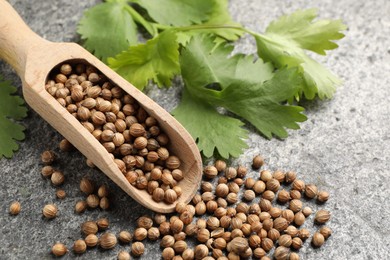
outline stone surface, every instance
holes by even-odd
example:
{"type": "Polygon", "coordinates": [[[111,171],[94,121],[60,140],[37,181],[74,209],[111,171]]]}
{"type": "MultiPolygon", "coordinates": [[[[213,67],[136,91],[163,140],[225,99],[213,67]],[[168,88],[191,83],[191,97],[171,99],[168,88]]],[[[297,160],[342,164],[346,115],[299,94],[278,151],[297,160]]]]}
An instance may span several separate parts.
{"type": "MultiPolygon", "coordinates": [[[[314,249],[306,243],[300,254],[302,259],[390,259],[390,228],[388,224],[390,213],[390,104],[390,15],[390,2],[386,0],[370,1],[337,0],[314,1],[303,0],[293,1],[243,1],[235,0],[230,2],[230,10],[235,20],[253,30],[263,32],[270,21],[283,14],[291,12],[299,8],[317,7],[321,18],[341,18],[348,26],[345,39],[339,42],[340,48],[331,52],[329,57],[318,58],[345,81],[332,100],[308,102],[304,104],[308,118],[299,131],[290,131],[290,136],[285,140],[266,140],[255,132],[252,127],[246,126],[251,132],[248,142],[250,147],[238,160],[232,160],[233,164],[248,164],[253,155],[260,153],[266,158],[267,168],[298,171],[300,178],[330,192],[332,198],[325,205],[307,204],[315,208],[325,208],[332,211],[332,218],[329,224],[334,233],[321,249],[314,249]]],[[[71,248],[73,241],[82,237],[79,228],[81,222],[107,216],[112,224],[110,230],[116,233],[124,229],[132,231],[135,227],[134,221],[139,216],[152,213],[129,198],[99,171],[85,167],[82,155],[76,152],[68,154],[60,153],[56,145],[62,137],[30,109],[28,116],[23,122],[26,127],[26,139],[13,159],[0,159],[0,259],[51,259],[50,248],[57,241],[61,241],[71,248]],[[106,183],[112,190],[113,203],[110,211],[89,211],[79,216],[73,212],[75,202],[84,198],[78,188],[79,179],[85,175],[95,179],[98,184],[106,183]],[[52,147],[62,158],[56,167],[63,170],[66,176],[66,181],[63,187],[69,195],[62,201],[55,199],[55,188],[40,176],[40,153],[52,147]],[[59,209],[59,217],[49,221],[42,218],[41,210],[45,204],[55,202],[59,209]],[[14,218],[8,214],[8,208],[13,200],[21,201],[22,212],[14,218]]],[[[9,0],[34,31],[50,41],[77,41],[76,25],[84,10],[100,1],[92,0],[70,1],[33,1],[9,0]]],[[[167,90],[150,89],[147,93],[169,111],[177,104],[180,87],[167,90]]],[[[115,259],[118,252],[129,247],[121,245],[112,250],[104,251],[94,248],[78,259],[115,259]]],[[[252,54],[255,50],[254,40],[245,36],[237,45],[237,51],[252,54]]],[[[145,259],[160,258],[160,251],[158,242],[147,242],[145,259]]],[[[15,73],[4,63],[0,62],[0,72],[20,88],[20,81],[15,73]]],[[[306,226],[314,232],[318,227],[307,220],[306,226]]],[[[74,254],[70,251],[64,259],[75,258],[74,254]]]]}

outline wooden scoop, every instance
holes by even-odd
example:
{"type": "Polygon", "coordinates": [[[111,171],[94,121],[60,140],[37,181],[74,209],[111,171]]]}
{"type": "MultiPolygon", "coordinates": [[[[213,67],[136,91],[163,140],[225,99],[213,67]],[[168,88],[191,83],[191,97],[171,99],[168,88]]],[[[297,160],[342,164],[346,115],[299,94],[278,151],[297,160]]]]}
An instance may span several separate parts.
{"type": "Polygon", "coordinates": [[[202,161],[197,146],[188,132],[165,110],[87,51],[75,43],[56,43],[50,42],[40,37],[28,28],[21,18],[8,2],[0,0],[0,57],[13,67],[22,80],[24,98],[30,106],[62,135],[67,139],[84,155],[88,158],[101,170],[121,188],[134,199],[144,206],[156,212],[166,213],[174,211],[177,202],[189,202],[195,194],[201,181],[202,169],[202,161]],[[185,178],[178,184],[184,192],[174,204],[167,204],[163,202],[157,203],[152,198],[145,190],[140,190],[132,186],[120,171],[103,146],[82,126],[80,122],[55,100],[45,89],[45,83],[50,71],[59,64],[65,62],[90,64],[102,72],[107,78],[133,97],[149,114],[157,119],[161,128],[168,136],[171,141],[168,149],[181,159],[181,169],[185,178]]]}

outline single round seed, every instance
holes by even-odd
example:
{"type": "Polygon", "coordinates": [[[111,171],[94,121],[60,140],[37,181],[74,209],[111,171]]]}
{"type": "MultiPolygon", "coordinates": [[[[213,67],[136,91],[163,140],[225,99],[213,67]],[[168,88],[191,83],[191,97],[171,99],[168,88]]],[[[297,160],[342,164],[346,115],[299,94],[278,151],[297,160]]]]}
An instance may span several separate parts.
{"type": "Polygon", "coordinates": [[[264,165],[264,161],[263,157],[259,156],[261,155],[256,155],[253,159],[252,163],[252,167],[255,169],[259,169],[260,167],[264,165]]]}
{"type": "Polygon", "coordinates": [[[56,197],[59,199],[64,199],[66,196],[66,192],[64,190],[60,189],[59,188],[56,192],[56,197]]]}
{"type": "Polygon", "coordinates": [[[44,217],[48,219],[52,219],[56,217],[57,215],[58,210],[56,205],[52,204],[48,204],[46,205],[45,205],[42,212],[44,217]]]}
{"type": "Polygon", "coordinates": [[[329,198],[329,193],[325,191],[320,191],[319,193],[318,191],[317,197],[317,201],[321,203],[326,202],[329,198]]]}
{"type": "Polygon", "coordinates": [[[328,227],[323,227],[321,228],[320,228],[319,232],[323,235],[326,240],[332,233],[331,229],[328,227]]]}
{"type": "Polygon", "coordinates": [[[317,196],[318,190],[318,188],[313,184],[307,184],[305,187],[305,196],[311,199],[317,196]]]}
{"type": "Polygon", "coordinates": [[[77,254],[81,254],[85,252],[87,247],[87,246],[84,240],[80,239],[78,240],[76,240],[73,245],[73,251],[77,254]]]}
{"type": "Polygon", "coordinates": [[[126,231],[121,231],[118,236],[118,240],[123,243],[127,244],[131,242],[132,240],[132,236],[130,232],[126,231]]]}
{"type": "Polygon", "coordinates": [[[131,247],[131,252],[133,255],[137,257],[142,255],[144,252],[145,248],[143,243],[139,242],[134,242],[131,247]]]}
{"type": "Polygon", "coordinates": [[[129,260],[131,259],[130,254],[126,251],[123,250],[119,252],[118,255],[118,260],[129,260]]]}
{"type": "Polygon", "coordinates": [[[111,233],[108,232],[101,235],[99,242],[100,241],[99,245],[104,249],[110,249],[114,248],[117,243],[117,239],[115,235],[111,233]]]}
{"type": "Polygon", "coordinates": [[[313,246],[317,247],[321,247],[324,243],[325,239],[323,235],[321,233],[317,232],[315,232],[313,236],[312,241],[313,246]]]}
{"type": "Polygon", "coordinates": [[[98,241],[98,237],[94,234],[90,234],[86,236],[85,241],[86,245],[89,247],[93,247],[97,245],[98,241]]]}
{"type": "Polygon", "coordinates": [[[10,206],[9,211],[11,215],[18,215],[20,213],[21,207],[20,203],[16,201],[12,202],[10,206]]]}
{"type": "Polygon", "coordinates": [[[81,226],[81,230],[83,234],[87,235],[92,234],[96,234],[98,231],[98,225],[93,221],[85,221],[81,226]]]}
{"type": "Polygon", "coordinates": [[[319,224],[323,224],[327,222],[330,219],[331,215],[329,211],[325,210],[321,210],[317,211],[317,212],[315,216],[314,221],[319,224]]]}
{"type": "Polygon", "coordinates": [[[60,243],[55,243],[57,244],[54,244],[51,250],[52,254],[54,254],[54,255],[59,257],[64,255],[66,254],[68,250],[66,246],[64,244],[60,243]]]}

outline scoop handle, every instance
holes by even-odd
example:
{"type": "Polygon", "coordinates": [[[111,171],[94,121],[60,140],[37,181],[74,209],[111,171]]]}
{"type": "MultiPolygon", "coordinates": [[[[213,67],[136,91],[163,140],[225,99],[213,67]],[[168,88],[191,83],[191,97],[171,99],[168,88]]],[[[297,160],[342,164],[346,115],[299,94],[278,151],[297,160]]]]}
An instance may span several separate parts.
{"type": "Polygon", "coordinates": [[[2,59],[14,68],[14,69],[23,80],[28,52],[31,47],[48,42],[39,36],[30,29],[11,5],[6,0],[0,0],[0,59],[2,59]]]}

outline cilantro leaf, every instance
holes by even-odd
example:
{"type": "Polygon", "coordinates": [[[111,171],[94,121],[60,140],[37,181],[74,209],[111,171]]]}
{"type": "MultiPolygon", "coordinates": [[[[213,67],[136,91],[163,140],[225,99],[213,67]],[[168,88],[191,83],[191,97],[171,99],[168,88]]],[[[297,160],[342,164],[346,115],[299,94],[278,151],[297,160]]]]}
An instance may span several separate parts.
{"type": "Polygon", "coordinates": [[[299,10],[290,15],[280,17],[278,20],[271,23],[266,30],[266,34],[273,34],[282,35],[286,38],[290,39],[297,44],[298,44],[300,48],[310,50],[322,55],[326,55],[325,50],[329,50],[337,48],[337,44],[331,41],[340,39],[344,37],[344,34],[338,32],[346,29],[346,26],[339,20],[321,20],[314,22],[313,21],[317,16],[317,9],[308,9],[306,10],[299,10]]]}
{"type": "Polygon", "coordinates": [[[25,128],[14,121],[23,119],[27,114],[27,110],[24,106],[24,100],[18,96],[13,95],[17,89],[11,85],[9,81],[4,81],[0,75],[0,159],[4,156],[8,158],[12,157],[13,153],[18,150],[19,146],[14,140],[22,141],[25,137],[23,132],[25,128]]]}
{"type": "Polygon", "coordinates": [[[215,4],[214,1],[206,0],[159,0],[158,3],[154,0],[136,0],[131,2],[137,2],[141,6],[146,9],[151,18],[157,22],[164,25],[181,26],[187,26],[193,24],[198,24],[204,21],[208,20],[210,12],[215,4]]]}
{"type": "Polygon", "coordinates": [[[142,90],[147,84],[149,79],[152,79],[159,87],[166,86],[171,86],[171,79],[176,75],[180,73],[179,56],[179,45],[176,40],[176,35],[174,31],[170,30],[166,30],[153,39],[148,40],[145,44],[141,44],[134,46],[130,46],[127,51],[123,51],[114,58],[109,58],[108,61],[109,66],[138,88],[142,90]]]}
{"type": "Polygon", "coordinates": [[[189,41],[192,36],[201,33],[211,33],[217,35],[216,43],[227,41],[235,41],[243,34],[243,30],[228,28],[230,26],[241,27],[240,23],[234,22],[228,11],[228,0],[214,0],[215,4],[213,9],[208,20],[200,25],[199,28],[187,31],[182,31],[178,33],[178,40],[182,45],[186,45],[189,41]],[[218,27],[212,28],[213,25],[218,27]],[[201,29],[203,25],[204,29],[201,29]]]}
{"type": "Polygon", "coordinates": [[[199,150],[207,157],[211,157],[216,151],[222,158],[229,158],[229,156],[237,157],[241,154],[243,149],[248,147],[244,140],[248,138],[248,131],[241,127],[245,124],[239,120],[219,113],[214,107],[195,97],[190,95],[190,93],[185,89],[181,101],[181,102],[177,108],[172,113],[175,117],[190,133],[197,143],[199,150]]]}
{"type": "Polygon", "coordinates": [[[288,70],[284,69],[275,73],[275,76],[269,80],[259,84],[243,85],[235,82],[225,89],[220,92],[216,102],[230,111],[246,119],[268,138],[272,138],[272,133],[281,138],[285,138],[288,134],[285,128],[295,129],[299,129],[297,122],[302,122],[306,120],[306,116],[300,113],[305,109],[298,106],[283,105],[281,103],[296,93],[299,88],[301,83],[301,79],[298,74],[296,69],[292,69],[288,70]]]}
{"type": "Polygon", "coordinates": [[[198,35],[193,37],[190,43],[181,53],[181,60],[182,74],[187,86],[192,87],[203,87],[212,83],[218,83],[221,88],[225,88],[232,82],[237,81],[246,84],[251,84],[260,83],[273,77],[273,66],[269,63],[263,63],[262,60],[253,61],[255,57],[238,54],[228,58],[234,47],[233,45],[225,44],[215,48],[214,37],[205,35],[198,35]]]}
{"type": "Polygon", "coordinates": [[[304,94],[307,99],[313,99],[317,94],[321,99],[332,97],[337,85],[341,84],[341,80],[331,72],[305,54],[304,50],[310,50],[319,54],[325,54],[325,50],[333,49],[338,46],[330,40],[338,40],[344,36],[339,31],[347,28],[339,21],[322,20],[314,22],[312,21],[316,16],[316,12],[312,9],[304,11],[299,11],[294,13],[289,16],[285,16],[270,24],[266,31],[265,35],[252,33],[256,40],[259,56],[266,61],[273,62],[277,68],[281,68],[285,66],[294,67],[298,67],[304,79],[304,86],[301,94],[304,94]]]}
{"type": "Polygon", "coordinates": [[[131,15],[127,9],[127,2],[124,0],[111,0],[104,3],[101,3],[89,9],[85,12],[83,17],[80,21],[77,30],[83,41],[83,46],[96,56],[104,61],[109,57],[113,56],[122,51],[127,49],[129,45],[133,45],[138,42],[136,25],[131,15]]]}
{"type": "Polygon", "coordinates": [[[193,95],[206,101],[211,105],[216,107],[221,106],[249,121],[253,125],[262,133],[269,138],[274,134],[279,137],[287,137],[286,128],[298,129],[299,127],[297,123],[306,120],[306,116],[302,115],[303,107],[284,105],[280,103],[297,94],[301,86],[301,79],[297,69],[288,69],[281,70],[276,73],[271,73],[270,67],[260,61],[254,63],[251,58],[246,58],[242,55],[235,55],[229,59],[225,59],[225,63],[216,63],[216,57],[228,57],[232,49],[222,45],[213,48],[213,38],[204,35],[200,37],[194,37],[182,52],[181,60],[182,74],[184,81],[189,92],[193,95]],[[218,83],[219,88],[218,90],[209,87],[218,83]],[[262,69],[258,72],[255,68],[262,69]]]}

